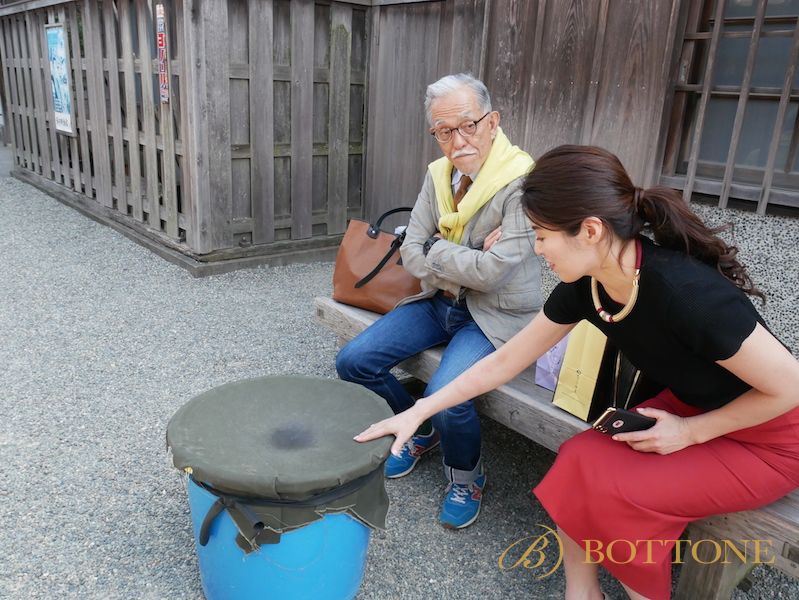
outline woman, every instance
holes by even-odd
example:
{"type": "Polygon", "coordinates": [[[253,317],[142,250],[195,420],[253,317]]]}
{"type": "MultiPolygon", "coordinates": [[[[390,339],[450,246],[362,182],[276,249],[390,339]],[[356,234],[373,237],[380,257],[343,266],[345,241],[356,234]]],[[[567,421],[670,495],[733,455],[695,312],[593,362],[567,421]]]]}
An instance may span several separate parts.
{"type": "Polygon", "coordinates": [[[545,258],[561,281],[534,320],[503,347],[475,365],[449,385],[400,414],[372,426],[354,439],[364,441],[394,434],[393,453],[429,416],[509,381],[586,318],[601,329],[641,371],[664,389],[637,410],[657,421],[651,429],[609,437],[591,429],[562,444],[555,464],[534,491],[555,522],[563,543],[567,599],[602,599],[596,565],[585,561],[585,540],[599,540],[604,546],[616,539],[637,544],[635,554],[627,543],[614,544],[614,560],[603,563],[634,599],[670,597],[672,544],[689,522],[709,515],[755,508],[770,503],[799,486],[799,363],[769,331],[745,293],[763,298],[736,257],[737,249],[726,244],[701,222],[674,190],[659,187],[646,190],[634,187],[616,156],[596,147],[561,146],[543,155],[525,181],[524,206],[536,235],[535,252],[545,258]],[[639,235],[645,228],[652,231],[656,244],[639,235]]]}

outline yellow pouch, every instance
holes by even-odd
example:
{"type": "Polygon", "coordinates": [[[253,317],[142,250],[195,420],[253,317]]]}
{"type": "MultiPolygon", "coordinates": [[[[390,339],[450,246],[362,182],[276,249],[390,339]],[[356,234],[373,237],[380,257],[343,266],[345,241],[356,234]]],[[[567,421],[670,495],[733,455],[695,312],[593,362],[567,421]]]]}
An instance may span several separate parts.
{"type": "Polygon", "coordinates": [[[553,404],[587,422],[592,421],[611,404],[612,366],[614,350],[605,335],[595,326],[584,319],[574,328],[570,334],[553,399],[553,404]]]}

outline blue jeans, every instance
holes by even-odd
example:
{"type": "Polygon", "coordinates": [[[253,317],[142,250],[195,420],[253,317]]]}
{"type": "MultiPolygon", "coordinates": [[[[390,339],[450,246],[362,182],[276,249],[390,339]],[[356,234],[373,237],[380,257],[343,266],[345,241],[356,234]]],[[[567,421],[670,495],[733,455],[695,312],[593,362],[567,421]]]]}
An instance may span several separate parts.
{"type": "MultiPolygon", "coordinates": [[[[458,303],[439,294],[430,299],[422,300],[401,306],[382,317],[344,346],[336,358],[336,368],[341,379],[361,384],[383,397],[396,414],[414,405],[414,399],[389,371],[400,362],[429,348],[446,343],[441,363],[431,379],[425,391],[426,397],[441,388],[495,349],[474,321],[464,302],[458,303]]],[[[481,435],[479,418],[472,400],[437,413],[433,418],[433,425],[440,433],[444,462],[449,479],[454,481],[473,480],[480,460],[481,435]]]]}

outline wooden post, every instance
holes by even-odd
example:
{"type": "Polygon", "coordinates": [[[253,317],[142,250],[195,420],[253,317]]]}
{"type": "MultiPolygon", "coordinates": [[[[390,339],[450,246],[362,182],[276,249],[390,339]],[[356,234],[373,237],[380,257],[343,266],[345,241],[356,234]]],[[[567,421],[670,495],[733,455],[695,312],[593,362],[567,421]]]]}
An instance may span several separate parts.
{"type": "Polygon", "coordinates": [[[327,235],[343,233],[347,223],[349,146],[349,102],[350,98],[352,27],[352,9],[335,3],[331,8],[331,15],[329,121],[328,185],[327,202],[327,235]]]}
{"type": "Polygon", "coordinates": [[[109,92],[111,125],[114,160],[114,181],[115,195],[117,199],[117,208],[123,215],[127,215],[127,184],[125,172],[125,162],[122,126],[122,111],[119,90],[119,80],[117,46],[117,39],[115,23],[114,6],[104,2],[103,11],[107,55],[105,62],[105,69],[107,73],[109,92]]]}
{"type": "Polygon", "coordinates": [[[724,548],[724,541],[694,522],[689,529],[689,537],[695,547],[686,549],[674,600],[729,600],[733,591],[754,565],[739,560],[732,552],[726,564],[715,556],[715,547],[724,548]],[[696,545],[700,540],[704,543],[696,545]]]}
{"type": "Polygon", "coordinates": [[[131,207],[132,217],[139,222],[143,222],[142,193],[142,183],[140,157],[139,125],[132,35],[132,27],[136,24],[135,12],[131,11],[131,0],[118,0],[117,5],[120,27],[120,39],[122,48],[123,66],[123,77],[125,89],[125,123],[128,141],[128,163],[130,182],[130,190],[128,201],[131,207]]]}
{"type": "MultiPolygon", "coordinates": [[[[168,102],[159,101],[162,148],[162,163],[161,167],[162,176],[163,218],[165,222],[166,235],[174,239],[178,239],[178,228],[175,147],[175,138],[173,120],[173,95],[176,91],[171,89],[172,79],[172,73],[169,59],[173,55],[175,42],[167,35],[166,62],[166,73],[170,88],[170,98],[168,102]]],[[[168,24],[165,8],[165,23],[168,24]]]]}
{"type": "Polygon", "coordinates": [[[158,177],[154,95],[153,82],[153,70],[151,46],[154,35],[154,31],[149,2],[145,0],[136,0],[136,9],[138,26],[139,60],[141,79],[142,109],[142,122],[146,189],[148,220],[149,227],[157,231],[161,231],[158,177]]]}
{"type": "Polygon", "coordinates": [[[75,191],[82,192],[89,198],[93,197],[93,178],[92,178],[86,109],[86,92],[83,82],[84,78],[85,62],[81,54],[78,21],[78,13],[75,3],[70,3],[67,8],[68,17],[70,22],[71,54],[70,58],[76,95],[75,102],[75,108],[76,124],[78,131],[80,158],[79,159],[77,153],[73,154],[73,159],[77,162],[80,169],[80,182],[75,191]]]}
{"type": "Polygon", "coordinates": [[[231,228],[232,211],[231,196],[231,157],[229,111],[230,104],[229,81],[227,0],[185,0],[184,7],[184,24],[187,88],[186,107],[188,115],[187,148],[186,156],[191,165],[190,174],[193,193],[189,244],[194,252],[202,254],[227,246],[232,237],[231,228]]]}
{"type": "Polygon", "coordinates": [[[273,38],[274,16],[272,0],[249,0],[249,38],[250,100],[251,198],[253,222],[253,244],[264,244],[273,242],[275,234],[274,209],[275,192],[274,171],[274,91],[273,38]]]}
{"type": "MultiPolygon", "coordinates": [[[[103,205],[110,208],[112,204],[112,186],[109,155],[104,81],[100,43],[101,35],[98,11],[96,0],[84,0],[83,24],[84,28],[84,41],[86,50],[87,80],[89,90],[89,105],[91,129],[91,141],[95,180],[97,201],[103,205]]],[[[91,190],[86,194],[91,198],[91,190]]]]}
{"type": "Polygon", "coordinates": [[[28,39],[30,43],[33,91],[35,110],[36,127],[38,139],[40,166],[34,171],[49,178],[51,169],[49,144],[46,127],[47,111],[44,92],[50,93],[49,86],[43,86],[42,69],[42,60],[40,26],[32,18],[32,13],[25,13],[25,19],[28,39]]]}
{"type": "Polygon", "coordinates": [[[314,4],[313,0],[292,0],[291,7],[291,186],[292,239],[310,238],[312,234],[312,192],[313,112],[314,4]]]}

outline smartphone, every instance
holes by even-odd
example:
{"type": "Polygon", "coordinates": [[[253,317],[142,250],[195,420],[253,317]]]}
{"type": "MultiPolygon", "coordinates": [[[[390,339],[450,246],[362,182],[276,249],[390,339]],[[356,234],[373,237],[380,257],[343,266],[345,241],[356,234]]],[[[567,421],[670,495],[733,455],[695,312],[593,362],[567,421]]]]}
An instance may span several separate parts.
{"type": "Polygon", "coordinates": [[[593,428],[602,433],[610,435],[627,432],[645,430],[656,424],[657,420],[651,417],[645,416],[637,412],[614,407],[610,407],[593,423],[593,428]]]}

